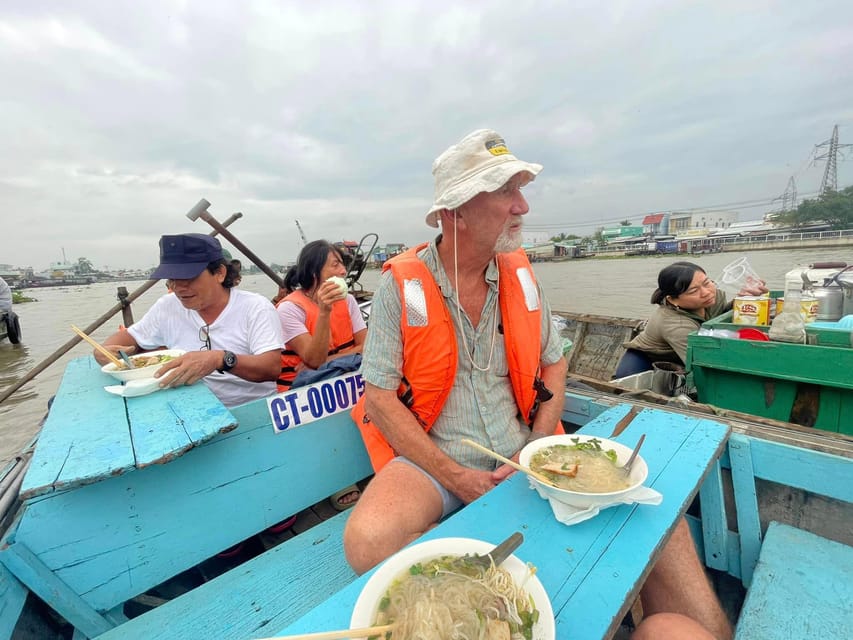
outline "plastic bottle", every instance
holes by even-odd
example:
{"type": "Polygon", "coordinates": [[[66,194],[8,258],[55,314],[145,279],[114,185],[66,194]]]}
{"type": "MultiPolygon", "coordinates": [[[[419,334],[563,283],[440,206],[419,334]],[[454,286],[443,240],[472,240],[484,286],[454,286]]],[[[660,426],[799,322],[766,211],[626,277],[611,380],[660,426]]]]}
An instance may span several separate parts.
{"type": "Polygon", "coordinates": [[[785,292],[783,309],[772,321],[768,334],[770,340],[805,344],[805,323],[801,313],[802,293],[800,289],[789,287],[785,292]]]}

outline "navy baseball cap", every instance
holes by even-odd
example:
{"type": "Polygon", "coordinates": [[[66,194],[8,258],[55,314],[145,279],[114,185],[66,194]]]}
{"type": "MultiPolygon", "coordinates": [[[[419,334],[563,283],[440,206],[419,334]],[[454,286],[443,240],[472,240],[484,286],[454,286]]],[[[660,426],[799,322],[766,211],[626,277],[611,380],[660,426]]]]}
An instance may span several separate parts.
{"type": "Polygon", "coordinates": [[[216,238],[203,234],[190,233],[178,235],[163,235],[160,240],[160,264],[151,275],[149,279],[191,279],[196,277],[212,262],[223,259],[223,254],[220,242],[216,238]]]}

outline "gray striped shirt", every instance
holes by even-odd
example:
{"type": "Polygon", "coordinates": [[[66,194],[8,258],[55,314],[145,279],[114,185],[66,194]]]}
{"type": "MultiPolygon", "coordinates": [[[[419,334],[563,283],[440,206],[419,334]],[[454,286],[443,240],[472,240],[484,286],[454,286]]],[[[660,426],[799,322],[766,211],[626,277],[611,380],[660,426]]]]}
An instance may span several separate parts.
{"type": "MultiPolygon", "coordinates": [[[[493,459],[459,442],[461,438],[467,437],[507,457],[514,455],[525,443],[529,430],[519,415],[509,376],[503,337],[499,331],[494,339],[494,351],[488,371],[477,371],[463,351],[467,347],[460,336],[463,331],[469,348],[473,346],[472,358],[482,368],[489,362],[494,326],[492,322],[501,323],[498,299],[498,270],[494,260],[488,265],[485,278],[489,288],[479,324],[475,329],[463,309],[457,307],[455,293],[442,265],[434,241],[418,254],[438,282],[454,325],[458,351],[457,370],[451,391],[440,415],[429,432],[431,439],[445,453],[461,464],[473,468],[492,471],[497,465],[493,459]]],[[[363,358],[362,375],[368,383],[384,389],[398,389],[402,377],[401,296],[391,272],[386,272],[381,279],[373,300],[363,358]]],[[[545,365],[556,363],[562,355],[562,342],[551,321],[551,311],[539,287],[539,295],[542,307],[540,361],[545,365]]]]}

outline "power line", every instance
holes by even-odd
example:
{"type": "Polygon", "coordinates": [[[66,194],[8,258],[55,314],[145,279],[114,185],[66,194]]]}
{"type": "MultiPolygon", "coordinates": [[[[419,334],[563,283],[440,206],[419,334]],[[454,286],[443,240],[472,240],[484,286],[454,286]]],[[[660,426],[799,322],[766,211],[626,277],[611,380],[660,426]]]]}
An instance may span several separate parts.
{"type": "MultiPolygon", "coordinates": [[[[616,223],[626,219],[636,218],[640,217],[644,218],[648,215],[655,215],[663,212],[676,213],[715,213],[724,212],[734,207],[741,209],[747,209],[765,206],[771,206],[779,198],[763,198],[710,205],[702,207],[686,208],[660,209],[653,211],[631,214],[624,214],[611,218],[598,219],[587,222],[565,222],[524,224],[524,231],[541,231],[560,230],[568,228],[587,228],[604,226],[610,223],[616,223]]],[[[819,192],[811,192],[799,195],[803,198],[817,196],[819,192]]]]}

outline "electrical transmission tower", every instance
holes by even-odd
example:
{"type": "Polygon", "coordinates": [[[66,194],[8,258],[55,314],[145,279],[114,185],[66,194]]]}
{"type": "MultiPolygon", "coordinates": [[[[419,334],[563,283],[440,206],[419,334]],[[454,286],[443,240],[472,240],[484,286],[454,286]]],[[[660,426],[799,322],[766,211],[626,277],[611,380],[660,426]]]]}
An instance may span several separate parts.
{"type": "Polygon", "coordinates": [[[781,210],[784,212],[795,210],[797,207],[797,191],[794,176],[790,176],[788,183],[785,191],[781,197],[782,205],[781,210]]]}
{"type": "Polygon", "coordinates": [[[839,144],[838,139],[838,125],[835,125],[830,140],[824,142],[816,146],[815,151],[826,149],[826,152],[815,156],[814,161],[826,160],[826,165],[820,189],[820,196],[830,191],[837,191],[837,157],[840,149],[853,147],[853,144],[839,144]]]}

